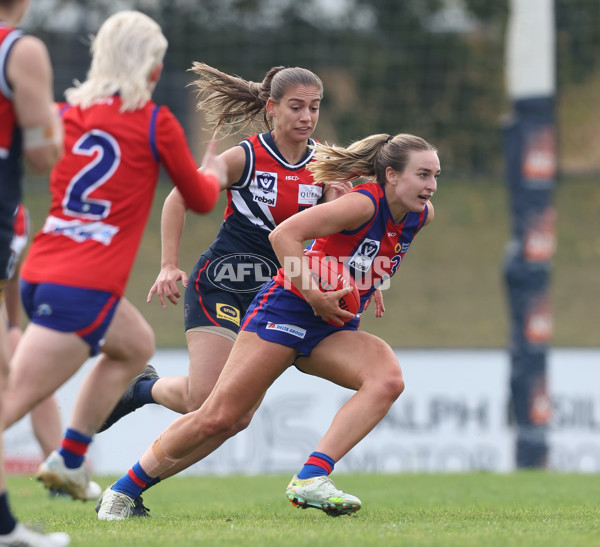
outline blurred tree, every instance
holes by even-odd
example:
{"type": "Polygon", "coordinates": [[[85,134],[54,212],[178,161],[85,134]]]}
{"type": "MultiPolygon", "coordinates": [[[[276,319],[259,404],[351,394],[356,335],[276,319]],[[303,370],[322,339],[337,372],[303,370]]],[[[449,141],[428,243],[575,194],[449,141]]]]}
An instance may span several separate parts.
{"type": "MultiPolygon", "coordinates": [[[[140,9],[159,21],[170,43],[164,73],[155,98],[169,105],[185,125],[189,75],[186,71],[196,59],[258,81],[272,65],[303,65],[321,75],[327,88],[319,134],[330,140],[345,142],[371,133],[406,131],[421,134],[437,144],[444,156],[445,172],[489,174],[502,172],[499,126],[508,107],[504,89],[504,33],[510,0],[303,0],[203,0],[200,5],[196,0],[38,0],[30,6],[27,26],[47,39],[57,73],[57,97],[76,78],[83,78],[88,62],[89,37],[109,14],[119,9],[140,9]]],[[[600,3],[596,0],[556,0],[559,53],[559,80],[563,83],[585,79],[598,64],[600,52],[597,24],[600,19],[600,3]]]]}
{"type": "Polygon", "coordinates": [[[597,28],[600,23],[600,2],[587,0],[555,0],[556,4],[558,55],[558,72],[559,84],[566,84],[570,82],[579,83],[595,71],[600,63],[600,36],[597,28]]]}

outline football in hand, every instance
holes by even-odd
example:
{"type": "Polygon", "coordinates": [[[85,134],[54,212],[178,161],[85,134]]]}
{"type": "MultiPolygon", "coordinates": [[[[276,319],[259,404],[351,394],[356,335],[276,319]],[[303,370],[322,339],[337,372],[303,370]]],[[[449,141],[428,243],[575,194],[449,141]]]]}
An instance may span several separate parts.
{"type": "MultiPolygon", "coordinates": [[[[352,287],[353,291],[343,296],[339,301],[339,307],[356,315],[360,308],[360,297],[359,292],[350,273],[343,263],[330,256],[308,253],[307,256],[312,276],[322,292],[339,290],[348,287],[352,287]]],[[[346,322],[352,319],[344,320],[346,322]]]]}

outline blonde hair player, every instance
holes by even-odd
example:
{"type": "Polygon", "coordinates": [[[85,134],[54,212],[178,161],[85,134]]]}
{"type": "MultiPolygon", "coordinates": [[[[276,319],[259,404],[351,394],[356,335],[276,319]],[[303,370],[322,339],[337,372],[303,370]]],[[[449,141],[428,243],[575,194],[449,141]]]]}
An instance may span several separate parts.
{"type": "Polygon", "coordinates": [[[11,377],[5,404],[7,426],[15,422],[67,381],[89,357],[99,357],[83,381],[60,448],[49,455],[38,470],[37,477],[49,489],[62,489],[81,501],[99,497],[101,490],[91,478],[84,459],[90,442],[131,380],[141,371],[154,351],[154,332],[136,308],[123,295],[152,205],[161,164],[183,197],[187,206],[201,214],[213,209],[226,178],[226,164],[214,155],[214,142],[205,155],[203,168],[199,169],[189,149],[181,126],[166,106],[158,106],[150,99],[161,74],[167,42],[156,22],[138,11],[121,11],[105,20],[92,43],[92,62],[86,81],[66,91],[67,103],[61,111],[64,128],[64,153],[50,176],[51,206],[42,229],[36,234],[21,270],[21,298],[30,320],[11,363],[11,377]]]}
{"type": "Polygon", "coordinates": [[[359,314],[377,287],[395,273],[416,234],[433,219],[434,211],[430,199],[436,191],[440,165],[436,149],[422,138],[407,134],[389,135],[380,134],[363,139],[346,148],[321,146],[310,168],[317,184],[327,180],[351,181],[364,175],[375,180],[361,184],[337,199],[291,216],[272,231],[269,238],[282,265],[275,278],[264,285],[248,309],[238,337],[215,387],[200,409],[177,418],[144,453],[138,462],[113,485],[103,492],[103,500],[98,515],[100,520],[122,520],[132,516],[133,501],[147,484],[181,466],[225,435],[235,432],[240,419],[259,404],[270,385],[291,365],[308,374],[325,379],[356,392],[337,412],[330,427],[286,489],[286,495],[293,504],[302,507],[314,507],[334,516],[358,511],[362,505],[360,499],[337,489],[329,477],[336,463],[378,424],[404,389],[402,371],[392,348],[377,336],[358,330],[360,317],[339,308],[339,300],[352,291],[351,287],[323,292],[313,283],[305,252],[344,261],[359,288],[361,303],[359,314]],[[302,243],[313,239],[306,251],[302,243]]]}

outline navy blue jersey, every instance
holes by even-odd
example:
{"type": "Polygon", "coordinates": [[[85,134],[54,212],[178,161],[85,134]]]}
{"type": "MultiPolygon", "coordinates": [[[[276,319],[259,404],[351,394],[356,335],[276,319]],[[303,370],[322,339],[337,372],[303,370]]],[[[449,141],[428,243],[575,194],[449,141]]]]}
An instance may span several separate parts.
{"type": "Polygon", "coordinates": [[[13,233],[13,222],[15,211],[21,200],[22,156],[22,140],[12,100],[13,93],[9,83],[6,78],[6,66],[8,57],[13,46],[22,35],[20,30],[6,25],[0,22],[0,280],[6,278],[10,257],[10,244],[13,233]]]}
{"type": "MultiPolygon", "coordinates": [[[[246,162],[242,177],[226,191],[228,200],[224,221],[217,237],[209,249],[216,255],[220,256],[231,253],[247,253],[257,254],[277,264],[279,264],[268,239],[269,233],[279,224],[292,215],[302,210],[316,205],[323,192],[323,184],[314,185],[312,175],[306,167],[313,157],[315,152],[313,148],[308,148],[304,157],[296,164],[288,164],[276,147],[271,134],[268,132],[247,138],[240,143],[246,153],[246,162]]],[[[316,145],[314,139],[309,139],[308,145],[316,145]]]]}
{"type": "MultiPolygon", "coordinates": [[[[211,246],[199,259],[190,275],[190,283],[186,289],[184,313],[186,331],[194,327],[211,326],[222,326],[237,333],[247,308],[258,291],[277,271],[279,264],[268,238],[271,231],[280,223],[297,212],[316,205],[323,192],[323,185],[313,185],[312,174],[305,168],[314,156],[314,149],[307,147],[306,154],[297,164],[289,164],[278,150],[270,132],[250,137],[240,143],[246,154],[245,167],[241,178],[227,190],[228,201],[224,219],[217,237],[211,246]]],[[[309,138],[308,145],[316,145],[315,141],[309,138]]]]}

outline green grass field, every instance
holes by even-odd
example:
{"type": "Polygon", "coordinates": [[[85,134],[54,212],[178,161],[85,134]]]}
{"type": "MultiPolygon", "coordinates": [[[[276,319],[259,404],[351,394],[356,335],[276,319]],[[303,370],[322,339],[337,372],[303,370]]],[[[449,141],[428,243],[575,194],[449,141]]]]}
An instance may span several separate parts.
{"type": "MultiPolygon", "coordinates": [[[[65,499],[50,499],[39,483],[27,477],[9,476],[8,484],[12,506],[20,518],[28,524],[43,526],[46,531],[62,530],[71,534],[73,546],[141,545],[161,547],[175,545],[241,545],[265,547],[350,545],[355,546],[499,546],[600,546],[599,476],[556,474],[539,471],[508,474],[394,475],[337,475],[336,486],[360,497],[364,508],[354,515],[332,518],[319,511],[295,509],[283,495],[289,476],[243,477],[177,477],[158,485],[144,496],[144,503],[150,507],[152,517],[113,523],[97,521],[93,502],[83,503],[65,499]]],[[[95,477],[104,488],[113,478],[95,477]]]]}
{"type": "MultiPolygon", "coordinates": [[[[418,235],[405,260],[384,296],[387,311],[383,319],[375,319],[368,311],[363,318],[360,328],[378,334],[396,348],[498,348],[507,346],[509,329],[501,268],[505,245],[510,237],[510,220],[508,216],[506,187],[501,181],[456,181],[441,177],[433,202],[435,206],[435,221],[418,235]]],[[[555,202],[558,213],[558,247],[554,262],[552,292],[555,327],[554,345],[558,346],[583,347],[599,347],[600,306],[592,304],[600,293],[600,232],[597,227],[600,216],[600,185],[595,181],[563,181],[558,185],[555,202]]],[[[163,182],[158,189],[152,212],[128,286],[127,296],[142,312],[154,329],[158,347],[185,347],[183,328],[183,305],[170,306],[164,311],[157,301],[147,304],[146,296],[159,271],[160,259],[160,215],[163,201],[172,186],[163,182]]],[[[223,195],[220,202],[209,215],[188,214],[180,255],[180,266],[189,273],[200,255],[214,239],[223,216],[225,200],[223,195]]],[[[31,212],[33,228],[39,231],[48,209],[49,197],[44,180],[40,179],[25,184],[25,200],[31,212]]]]}

